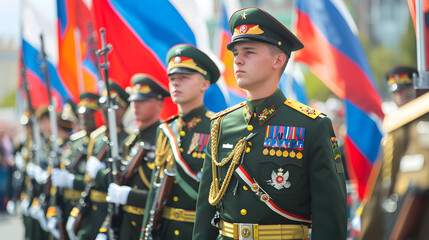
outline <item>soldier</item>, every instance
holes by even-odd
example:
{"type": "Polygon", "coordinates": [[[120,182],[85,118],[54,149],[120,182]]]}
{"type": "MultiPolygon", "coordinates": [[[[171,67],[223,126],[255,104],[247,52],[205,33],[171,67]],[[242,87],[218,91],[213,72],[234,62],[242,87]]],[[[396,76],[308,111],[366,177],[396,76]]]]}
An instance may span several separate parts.
{"type": "MultiPolygon", "coordinates": [[[[123,171],[121,171],[118,183],[109,183],[107,200],[112,203],[120,204],[122,212],[115,222],[119,224],[118,239],[137,239],[139,238],[146,200],[150,185],[151,175],[154,167],[155,147],[155,142],[156,130],[160,122],[159,116],[163,106],[163,102],[164,98],[169,96],[168,91],[157,83],[152,77],[144,74],[135,74],[131,79],[132,86],[130,91],[131,95],[128,100],[130,101],[134,115],[138,123],[138,130],[125,141],[125,145],[123,171]]],[[[107,239],[107,233],[109,226],[109,219],[107,219],[100,229],[100,233],[96,239],[107,239]]],[[[109,170],[102,172],[105,176],[109,170]]]]}
{"type": "MultiPolygon", "coordinates": [[[[77,236],[82,240],[95,238],[107,212],[107,204],[106,200],[107,192],[107,187],[105,182],[98,179],[98,171],[106,168],[107,158],[109,155],[110,130],[105,124],[91,133],[88,145],[88,159],[85,167],[86,171],[84,180],[86,185],[85,189],[89,194],[85,193],[78,204],[84,204],[84,209],[81,209],[77,218],[77,236]]],[[[116,122],[117,128],[113,130],[116,131],[119,147],[128,135],[124,129],[122,122],[123,117],[130,103],[127,100],[129,96],[122,87],[110,80],[109,83],[110,95],[118,107],[115,111],[116,122]]],[[[99,100],[99,105],[101,106],[106,120],[107,118],[107,110],[106,106],[107,100],[107,91],[105,90],[102,96],[99,100]]]]}
{"type": "Polygon", "coordinates": [[[173,102],[178,105],[179,114],[166,121],[158,128],[156,150],[155,167],[152,179],[152,183],[145,209],[149,211],[155,211],[144,215],[143,228],[146,228],[142,233],[140,238],[149,237],[153,233],[159,235],[160,239],[191,239],[195,216],[196,202],[199,183],[204,156],[204,151],[209,139],[209,120],[213,113],[206,110],[203,101],[204,94],[210,85],[217,81],[220,73],[215,63],[203,52],[192,46],[184,44],[180,44],[171,48],[167,54],[167,72],[169,79],[170,92],[173,102]],[[156,190],[153,186],[158,182],[155,176],[164,176],[164,169],[176,172],[169,189],[167,183],[156,190]],[[158,206],[154,209],[153,205],[161,199],[165,206],[158,206]],[[159,226],[155,233],[150,229],[155,223],[159,226]],[[166,186],[165,190],[157,194],[159,190],[166,186]],[[160,221],[156,223],[157,216],[161,217],[160,221]]]}
{"type": "Polygon", "coordinates": [[[405,104],[414,99],[415,99],[416,95],[413,85],[413,73],[418,74],[417,69],[412,67],[404,66],[398,66],[393,68],[386,74],[386,78],[389,89],[392,93],[392,98],[396,105],[399,107],[405,104]]]}
{"type": "Polygon", "coordinates": [[[395,67],[386,76],[394,101],[398,104],[399,108],[385,117],[382,128],[388,133],[382,140],[383,152],[381,166],[378,170],[377,178],[364,208],[362,215],[362,224],[361,239],[426,239],[429,232],[427,227],[429,223],[428,193],[429,185],[429,167],[428,163],[429,155],[429,109],[428,105],[429,97],[428,93],[412,100],[415,93],[408,92],[411,90],[415,91],[412,86],[412,75],[418,71],[410,67],[395,67]]]}
{"type": "Polygon", "coordinates": [[[49,138],[51,134],[51,130],[48,107],[46,106],[42,106],[37,109],[35,113],[39,124],[41,142],[41,146],[38,146],[40,155],[39,162],[31,162],[27,164],[26,171],[29,177],[36,180],[32,182],[32,193],[28,194],[33,196],[28,212],[32,219],[29,225],[32,230],[30,239],[45,239],[49,236],[46,217],[45,218],[46,197],[48,197],[49,189],[45,186],[47,182],[49,175],[46,169],[48,165],[48,158],[50,150],[50,143],[49,138]]]}
{"type": "Polygon", "coordinates": [[[230,19],[229,28],[233,35],[232,40],[226,47],[233,52],[235,77],[239,86],[247,91],[247,101],[219,113],[212,117],[211,136],[207,149],[199,191],[193,239],[308,239],[309,228],[312,227],[312,239],[346,239],[347,218],[346,213],[346,193],[343,167],[336,139],[330,119],[320,112],[284,96],[278,85],[280,77],[292,52],[303,48],[303,44],[285,27],[269,14],[258,8],[246,8],[235,12],[230,19]]]}
{"type": "MultiPolygon", "coordinates": [[[[58,216],[57,207],[59,207],[61,211],[61,220],[64,221],[68,215],[71,209],[65,209],[63,197],[63,192],[59,193],[57,192],[58,188],[52,185],[52,179],[51,177],[50,199],[49,206],[47,210],[46,217],[48,221],[48,228],[51,234],[57,239],[61,239],[61,234],[66,235],[64,223],[59,224],[58,220],[58,216]],[[60,232],[61,229],[64,232],[60,232]]],[[[69,117],[67,113],[63,111],[57,115],[58,137],[57,141],[59,149],[59,153],[67,152],[68,155],[71,150],[71,141],[70,139],[74,124],[73,119],[69,117]]],[[[64,162],[60,161],[64,159],[63,154],[59,155],[60,162],[60,166],[52,166],[55,167],[60,167],[65,168],[64,162]]],[[[70,198],[70,194],[67,194],[66,198],[70,198]]]]}

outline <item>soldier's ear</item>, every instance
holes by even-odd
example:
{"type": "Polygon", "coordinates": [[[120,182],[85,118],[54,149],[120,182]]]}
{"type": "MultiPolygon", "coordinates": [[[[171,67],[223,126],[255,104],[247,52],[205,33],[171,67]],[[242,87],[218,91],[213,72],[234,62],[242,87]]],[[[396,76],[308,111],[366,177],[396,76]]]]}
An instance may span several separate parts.
{"type": "Polygon", "coordinates": [[[282,69],[287,60],[287,58],[286,54],[283,53],[279,53],[275,55],[274,63],[273,68],[276,69],[282,69]]]}

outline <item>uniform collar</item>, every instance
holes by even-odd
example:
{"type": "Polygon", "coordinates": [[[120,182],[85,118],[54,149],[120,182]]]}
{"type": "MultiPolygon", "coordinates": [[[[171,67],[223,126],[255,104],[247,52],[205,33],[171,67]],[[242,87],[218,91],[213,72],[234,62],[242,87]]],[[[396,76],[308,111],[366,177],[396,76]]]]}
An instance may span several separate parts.
{"type": "Polygon", "coordinates": [[[263,99],[249,100],[246,101],[246,104],[243,110],[243,117],[247,124],[253,119],[255,119],[261,127],[269,119],[276,114],[276,110],[283,104],[286,98],[281,90],[277,89],[273,94],[263,99]]]}
{"type": "Polygon", "coordinates": [[[206,112],[207,111],[205,106],[201,104],[201,106],[189,112],[188,114],[184,115],[181,113],[179,113],[179,116],[177,124],[178,130],[184,130],[186,125],[186,127],[189,131],[196,127],[197,126],[202,122],[202,116],[204,116],[206,112]]]}

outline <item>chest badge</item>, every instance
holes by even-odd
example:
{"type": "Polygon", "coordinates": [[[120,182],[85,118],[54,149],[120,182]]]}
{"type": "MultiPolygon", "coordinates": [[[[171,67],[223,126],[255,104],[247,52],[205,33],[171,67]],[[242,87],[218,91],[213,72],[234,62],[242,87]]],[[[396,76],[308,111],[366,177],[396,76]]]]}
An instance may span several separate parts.
{"type": "Polygon", "coordinates": [[[283,169],[281,168],[279,168],[277,173],[273,170],[271,175],[271,179],[266,181],[268,182],[267,183],[272,186],[278,190],[280,190],[284,188],[289,188],[291,185],[292,184],[288,181],[287,181],[289,177],[289,171],[286,171],[283,175],[283,169]]]}

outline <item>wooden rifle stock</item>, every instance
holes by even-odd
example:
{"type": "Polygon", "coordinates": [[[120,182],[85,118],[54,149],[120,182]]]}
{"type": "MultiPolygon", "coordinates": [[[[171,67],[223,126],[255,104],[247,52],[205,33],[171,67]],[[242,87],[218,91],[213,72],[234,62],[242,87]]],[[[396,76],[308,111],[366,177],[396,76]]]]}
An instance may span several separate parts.
{"type": "Polygon", "coordinates": [[[127,185],[128,183],[131,179],[133,175],[135,169],[139,167],[143,162],[148,150],[140,146],[138,151],[133,157],[130,161],[130,165],[131,164],[122,175],[119,179],[120,186],[121,185],[127,185]]]}
{"type": "MultiPolygon", "coordinates": [[[[77,235],[80,228],[82,224],[83,218],[83,213],[82,209],[87,206],[89,196],[93,185],[94,185],[94,181],[92,179],[91,181],[87,183],[84,190],[81,195],[83,195],[82,196],[79,201],[78,206],[79,212],[77,217],[76,218],[74,229],[75,234],[77,235]]],[[[107,150],[109,146],[105,141],[101,149],[96,156],[98,159],[102,159],[104,157],[107,150]]]]}
{"type": "Polygon", "coordinates": [[[159,199],[155,199],[157,206],[156,212],[155,212],[153,224],[152,231],[157,231],[159,226],[158,225],[159,220],[162,218],[163,211],[170,195],[171,190],[175,176],[176,175],[175,170],[171,169],[165,170],[164,171],[164,176],[162,180],[162,184],[160,187],[160,192],[158,198],[159,199]]]}

